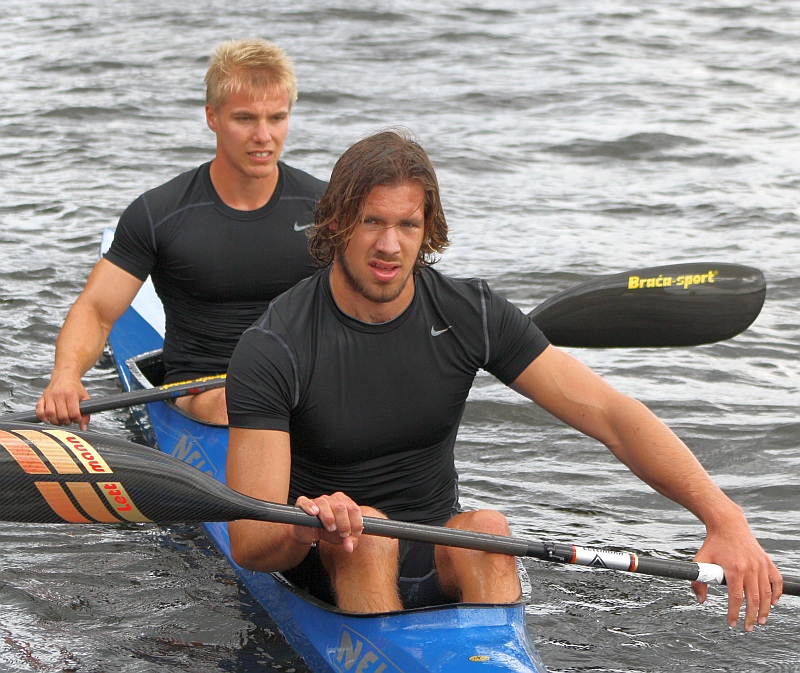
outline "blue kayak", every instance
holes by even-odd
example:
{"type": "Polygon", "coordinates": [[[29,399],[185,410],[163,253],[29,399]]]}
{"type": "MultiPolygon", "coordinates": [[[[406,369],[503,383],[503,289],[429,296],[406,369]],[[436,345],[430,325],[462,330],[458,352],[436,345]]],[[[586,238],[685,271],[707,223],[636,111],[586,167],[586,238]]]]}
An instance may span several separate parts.
{"type": "MultiPolygon", "coordinates": [[[[232,562],[227,523],[208,523],[203,525],[209,537],[226,557],[241,580],[276,623],[287,640],[315,673],[415,673],[419,672],[460,673],[472,671],[512,671],[516,673],[547,673],[527,630],[523,604],[459,604],[370,615],[348,614],[320,601],[292,585],[279,573],[262,573],[245,570],[232,562]]],[[[108,341],[124,391],[149,388],[161,383],[164,322],[163,309],[148,279],[131,306],[112,328],[108,341]]],[[[224,483],[228,435],[227,427],[198,422],[170,402],[155,402],[133,411],[150,445],[199,469],[224,483]]],[[[113,230],[106,230],[103,240],[104,250],[113,236],[113,230]]]]}

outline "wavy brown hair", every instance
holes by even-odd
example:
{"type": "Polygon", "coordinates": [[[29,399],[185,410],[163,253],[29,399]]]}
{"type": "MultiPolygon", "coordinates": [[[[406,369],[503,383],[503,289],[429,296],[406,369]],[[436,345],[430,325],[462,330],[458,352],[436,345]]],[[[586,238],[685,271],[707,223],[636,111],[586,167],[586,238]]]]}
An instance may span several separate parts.
{"type": "Polygon", "coordinates": [[[327,190],[317,206],[314,226],[310,233],[309,247],[312,255],[322,267],[330,265],[338,251],[346,247],[356,227],[364,221],[366,201],[373,188],[380,186],[395,186],[408,182],[420,184],[424,192],[424,239],[415,265],[417,269],[434,263],[449,244],[447,224],[440,200],[438,181],[429,157],[414,136],[405,130],[385,130],[361,140],[347,150],[335,164],[327,190]]]}

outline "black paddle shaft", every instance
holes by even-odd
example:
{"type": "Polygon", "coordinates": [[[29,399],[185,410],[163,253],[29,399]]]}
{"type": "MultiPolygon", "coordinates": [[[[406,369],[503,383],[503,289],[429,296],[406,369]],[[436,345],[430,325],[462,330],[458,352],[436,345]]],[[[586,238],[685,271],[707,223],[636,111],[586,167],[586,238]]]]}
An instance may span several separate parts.
{"type": "MultiPolygon", "coordinates": [[[[167,384],[154,388],[134,390],[100,398],[84,400],[80,404],[80,409],[82,413],[86,414],[132,406],[196,394],[224,386],[226,380],[225,375],[214,375],[186,382],[167,384]]],[[[10,422],[19,422],[26,423],[39,421],[34,410],[13,413],[0,416],[0,423],[10,422]]]]}
{"type": "MultiPolygon", "coordinates": [[[[0,521],[48,523],[88,523],[149,522],[162,523],[231,521],[241,518],[322,528],[320,521],[295,507],[257,500],[233,491],[212,477],[172,457],[151,448],[103,435],[42,426],[0,423],[0,521]]],[[[367,517],[364,522],[364,533],[540,559],[546,561],[622,570],[685,580],[724,581],[721,575],[715,579],[712,566],[640,556],[627,553],[593,549],[558,543],[526,541],[513,538],[367,517]]],[[[800,595],[800,577],[784,576],[785,594],[800,595]]]]}

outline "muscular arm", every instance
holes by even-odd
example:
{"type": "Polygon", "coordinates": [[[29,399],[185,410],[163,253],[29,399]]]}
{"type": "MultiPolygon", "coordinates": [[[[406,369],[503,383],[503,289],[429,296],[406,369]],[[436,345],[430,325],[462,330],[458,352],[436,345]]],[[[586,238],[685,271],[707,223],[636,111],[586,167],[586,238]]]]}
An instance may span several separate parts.
{"type": "MultiPolygon", "coordinates": [[[[347,551],[354,551],[362,526],[360,509],[353,501],[340,493],[311,500],[304,497],[298,498],[297,504],[310,514],[317,515],[326,527],[325,531],[306,527],[247,520],[242,520],[229,523],[229,530],[233,560],[242,567],[263,572],[281,571],[295,567],[305,558],[313,542],[321,539],[344,546],[347,551]]],[[[227,484],[233,489],[255,498],[285,504],[288,498],[291,468],[291,451],[289,433],[280,431],[243,429],[230,427],[226,473],[227,484]]]]}
{"type": "MultiPolygon", "coordinates": [[[[759,624],[765,622],[771,605],[776,603],[782,589],[780,574],[753,536],[742,510],[721,491],[684,443],[641,403],[620,393],[578,361],[551,345],[511,384],[513,388],[568,424],[603,443],[637,476],[660,493],[680,504],[697,516],[706,526],[707,538],[695,560],[720,564],[725,570],[729,591],[728,621],[732,627],[736,624],[744,593],[748,597],[744,628],[750,630],[758,617],[759,624]]],[[[707,586],[695,583],[694,588],[700,600],[705,600],[707,586]]]]}
{"type": "Polygon", "coordinates": [[[90,417],[80,415],[79,402],[90,397],[81,382],[81,377],[95,364],[102,353],[105,342],[114,323],[128,307],[143,283],[137,278],[102,258],[95,266],[81,294],[70,309],[57,341],[54,368],[48,385],[37,404],[36,412],[40,419],[62,425],[79,422],[82,429],[86,429],[90,417]]]}
{"type": "MultiPolygon", "coordinates": [[[[259,499],[286,504],[288,497],[291,463],[289,434],[285,432],[265,430],[249,430],[230,427],[226,474],[227,484],[234,490],[259,499]]],[[[233,558],[237,564],[245,568],[266,572],[285,570],[294,567],[304,559],[314,539],[314,531],[310,529],[295,531],[297,527],[260,521],[241,520],[229,523],[229,531],[233,558]]]]}

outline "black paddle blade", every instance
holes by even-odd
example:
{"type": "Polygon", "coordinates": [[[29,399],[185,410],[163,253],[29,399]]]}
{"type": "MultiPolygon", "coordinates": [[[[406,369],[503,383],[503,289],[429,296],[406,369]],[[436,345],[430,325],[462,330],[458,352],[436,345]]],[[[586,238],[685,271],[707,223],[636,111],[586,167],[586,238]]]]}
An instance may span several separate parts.
{"type": "Polygon", "coordinates": [[[603,277],[583,283],[548,300],[528,314],[554,345],[572,347],[668,347],[691,346],[716,342],[733,337],[748,328],[759,314],[766,295],[766,282],[762,272],[756,268],[734,264],[690,263],[648,268],[603,277]]]}
{"type": "MultiPolygon", "coordinates": [[[[150,522],[163,523],[229,521],[247,517],[256,518],[263,507],[260,502],[232,491],[208,475],[155,449],[97,433],[74,432],[68,428],[2,423],[0,427],[0,521],[48,523],[87,523],[150,522]]],[[[268,516],[275,520],[276,513],[270,510],[268,516]]]]}

